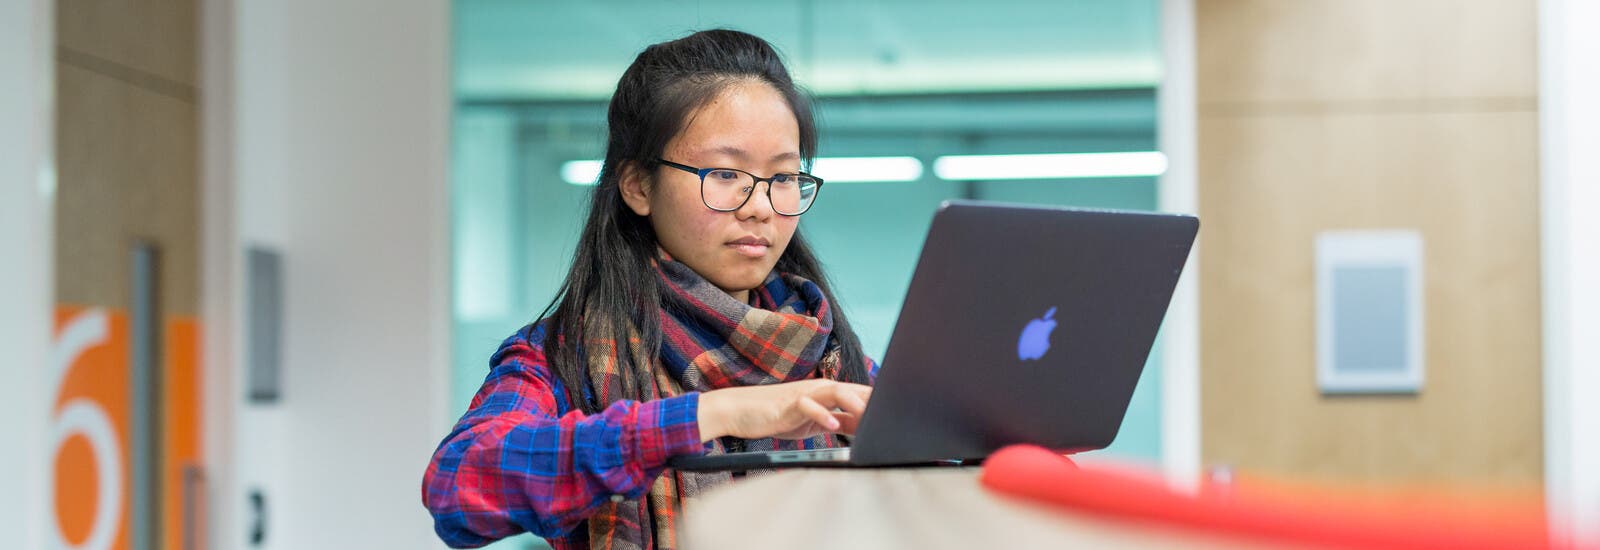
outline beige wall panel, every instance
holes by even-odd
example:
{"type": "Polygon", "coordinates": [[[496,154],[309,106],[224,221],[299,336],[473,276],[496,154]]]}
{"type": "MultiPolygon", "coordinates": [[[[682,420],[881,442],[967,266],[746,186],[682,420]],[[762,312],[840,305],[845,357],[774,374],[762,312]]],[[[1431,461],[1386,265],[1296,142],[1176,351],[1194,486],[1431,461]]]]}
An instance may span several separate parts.
{"type": "Polygon", "coordinates": [[[1197,88],[1200,104],[1225,103],[1332,101],[1380,102],[1372,108],[1431,111],[1448,105],[1406,103],[1427,98],[1469,102],[1506,98],[1531,98],[1536,95],[1535,34],[1536,2],[1522,0],[1196,0],[1197,88]]]}
{"type": "MultiPolygon", "coordinates": [[[[197,5],[195,0],[62,0],[57,3],[57,42],[64,49],[192,87],[197,84],[197,5]]],[[[95,63],[95,59],[87,59],[85,63],[95,63]]]]}
{"type": "Polygon", "coordinates": [[[162,307],[167,314],[190,315],[197,314],[198,274],[197,109],[196,105],[60,62],[57,66],[57,128],[58,184],[56,226],[57,245],[56,266],[58,302],[126,308],[129,303],[129,251],[137,238],[157,242],[162,252],[162,307]]]}
{"type": "Polygon", "coordinates": [[[1542,470],[1539,309],[1536,114],[1520,112],[1202,116],[1200,123],[1200,208],[1205,217],[1202,291],[1202,357],[1203,459],[1207,465],[1229,464],[1245,471],[1316,478],[1462,482],[1537,486],[1542,470]],[[1321,397],[1315,386],[1314,236],[1323,229],[1416,228],[1425,239],[1427,380],[1419,396],[1321,397]]]}

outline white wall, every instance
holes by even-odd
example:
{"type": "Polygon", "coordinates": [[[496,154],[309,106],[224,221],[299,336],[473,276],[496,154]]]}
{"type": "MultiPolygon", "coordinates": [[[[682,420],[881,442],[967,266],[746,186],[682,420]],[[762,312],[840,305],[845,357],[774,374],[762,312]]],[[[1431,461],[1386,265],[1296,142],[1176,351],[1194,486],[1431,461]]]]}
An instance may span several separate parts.
{"type": "Polygon", "coordinates": [[[49,361],[52,288],[53,140],[53,16],[49,0],[0,1],[0,83],[0,167],[0,381],[0,488],[0,548],[42,549],[50,519],[46,504],[48,449],[47,401],[44,397],[49,361]]]}
{"type": "Polygon", "coordinates": [[[1550,508],[1557,517],[1557,534],[1578,537],[1590,544],[1600,545],[1600,398],[1600,301],[1600,217],[1600,159],[1594,152],[1600,149],[1600,65],[1593,54],[1600,50],[1600,36],[1593,29],[1600,21],[1600,5],[1587,0],[1541,0],[1539,17],[1540,131],[1541,136],[1543,305],[1545,399],[1546,485],[1550,508]]]}
{"type": "Polygon", "coordinates": [[[231,380],[211,389],[230,406],[228,426],[207,433],[231,435],[232,449],[212,449],[213,456],[232,456],[212,478],[226,480],[218,547],[244,547],[250,521],[245,493],[259,486],[269,497],[267,549],[440,547],[420,499],[420,477],[435,446],[448,429],[449,374],[448,241],[449,1],[431,0],[398,3],[379,0],[247,2],[208,0],[204,20],[207,47],[226,49],[222,59],[206,59],[207,136],[222,139],[206,151],[207,207],[228,209],[232,216],[207,215],[207,234],[229,235],[208,247],[206,273],[223,281],[208,282],[207,311],[222,318],[208,342],[223,347],[231,380]],[[250,245],[271,246],[283,255],[285,288],[283,401],[271,407],[242,403],[242,256],[250,245]]]}

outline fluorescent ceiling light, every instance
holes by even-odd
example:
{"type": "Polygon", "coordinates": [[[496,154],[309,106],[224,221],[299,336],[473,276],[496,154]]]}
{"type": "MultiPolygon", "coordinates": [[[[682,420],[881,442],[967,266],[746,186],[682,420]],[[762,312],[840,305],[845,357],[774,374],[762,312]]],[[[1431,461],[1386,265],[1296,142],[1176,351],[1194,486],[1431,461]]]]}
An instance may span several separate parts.
{"type": "Polygon", "coordinates": [[[920,160],[913,157],[826,157],[816,159],[810,172],[828,182],[907,182],[919,180],[923,173],[923,166],[920,160]]]}
{"type": "MultiPolygon", "coordinates": [[[[826,157],[816,159],[811,171],[826,182],[900,182],[915,181],[923,175],[923,166],[921,161],[913,157],[826,157]]],[[[575,185],[595,185],[603,164],[597,160],[575,160],[562,163],[561,176],[565,182],[575,185]]]]}
{"type": "Polygon", "coordinates": [[[563,163],[560,170],[562,179],[569,184],[578,185],[596,185],[602,168],[602,162],[597,160],[575,160],[563,163]]]}
{"type": "Polygon", "coordinates": [[[1160,152],[1141,152],[985,155],[941,156],[934,161],[934,172],[940,179],[956,181],[1026,179],[1050,179],[1104,177],[1138,177],[1159,176],[1166,171],[1168,164],[1166,156],[1160,152]]]}

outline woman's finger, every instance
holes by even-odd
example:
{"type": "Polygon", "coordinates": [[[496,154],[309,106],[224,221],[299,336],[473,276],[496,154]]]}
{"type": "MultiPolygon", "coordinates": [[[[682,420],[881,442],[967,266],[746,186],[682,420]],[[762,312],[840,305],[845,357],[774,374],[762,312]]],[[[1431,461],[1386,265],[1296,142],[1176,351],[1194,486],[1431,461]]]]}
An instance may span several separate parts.
{"type": "Polygon", "coordinates": [[[859,424],[859,417],[845,412],[833,412],[832,414],[835,419],[839,421],[840,427],[834,431],[847,435],[854,435],[858,428],[859,424]]]}
{"type": "Polygon", "coordinates": [[[864,412],[866,402],[858,388],[853,388],[853,384],[837,383],[815,387],[806,394],[829,409],[842,410],[858,416],[864,412]]]}
{"type": "Polygon", "coordinates": [[[796,406],[805,418],[814,423],[831,431],[839,429],[840,425],[839,421],[835,419],[832,413],[820,403],[808,396],[801,396],[798,401],[796,406]]]}
{"type": "Polygon", "coordinates": [[[834,387],[833,391],[835,402],[834,406],[844,411],[853,415],[859,416],[864,413],[866,405],[866,401],[857,390],[844,384],[841,384],[834,387]]]}
{"type": "Polygon", "coordinates": [[[872,386],[850,383],[839,383],[838,387],[856,396],[865,403],[869,401],[873,390],[872,386]]]}

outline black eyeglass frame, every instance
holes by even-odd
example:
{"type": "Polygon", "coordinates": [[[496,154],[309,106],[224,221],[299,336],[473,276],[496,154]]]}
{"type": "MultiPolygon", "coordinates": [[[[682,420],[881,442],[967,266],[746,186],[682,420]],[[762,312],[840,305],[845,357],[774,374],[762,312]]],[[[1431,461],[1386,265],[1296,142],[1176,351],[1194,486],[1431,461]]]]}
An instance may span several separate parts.
{"type": "Polygon", "coordinates": [[[710,205],[705,196],[705,177],[715,171],[724,170],[737,172],[750,176],[757,185],[764,181],[768,183],[767,190],[769,204],[774,204],[773,211],[778,214],[789,217],[797,217],[805,213],[814,206],[824,182],[821,178],[805,172],[784,172],[765,178],[746,171],[732,168],[713,167],[709,168],[699,168],[658,158],[657,161],[664,165],[697,175],[700,180],[700,192],[703,205],[712,210],[720,212],[733,212],[743,207],[754,196],[754,192],[747,193],[739,205],[729,208],[720,208],[710,205]],[[809,178],[816,182],[816,187],[811,202],[798,212],[793,214],[777,211],[776,203],[772,201],[772,183],[777,177],[785,175],[797,175],[809,178]]]}

